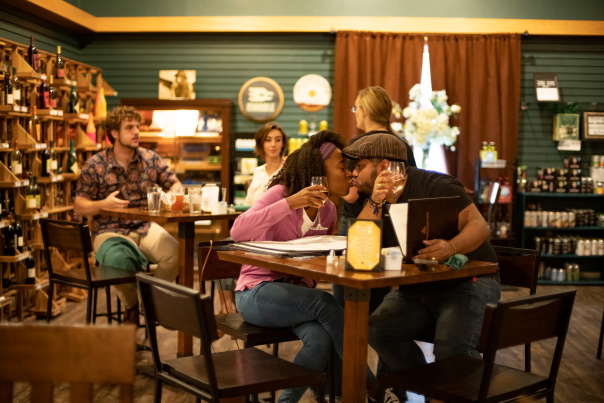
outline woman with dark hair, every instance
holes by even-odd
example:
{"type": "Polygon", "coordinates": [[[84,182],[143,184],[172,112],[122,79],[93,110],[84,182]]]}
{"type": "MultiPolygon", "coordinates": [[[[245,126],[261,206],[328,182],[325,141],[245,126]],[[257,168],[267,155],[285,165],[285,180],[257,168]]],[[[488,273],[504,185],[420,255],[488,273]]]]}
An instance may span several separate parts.
{"type": "MultiPolygon", "coordinates": [[[[342,150],[346,142],[339,134],[329,131],[321,131],[288,157],[282,169],[271,181],[268,190],[251,209],[236,219],[230,234],[235,241],[286,241],[307,236],[334,234],[336,219],[336,207],[330,199],[345,196],[350,189],[350,182],[346,175],[342,150]],[[327,180],[327,190],[320,185],[310,186],[312,176],[325,176],[327,180]]],[[[254,325],[266,327],[291,327],[303,342],[303,346],[293,362],[302,366],[319,371],[323,370],[332,347],[342,358],[344,317],[343,309],[329,293],[315,289],[317,283],[314,279],[298,277],[243,264],[235,295],[237,306],[243,318],[254,325]]],[[[298,402],[307,388],[303,387],[284,391],[278,402],[298,402]]],[[[368,383],[376,382],[373,373],[368,369],[368,383]]]]}

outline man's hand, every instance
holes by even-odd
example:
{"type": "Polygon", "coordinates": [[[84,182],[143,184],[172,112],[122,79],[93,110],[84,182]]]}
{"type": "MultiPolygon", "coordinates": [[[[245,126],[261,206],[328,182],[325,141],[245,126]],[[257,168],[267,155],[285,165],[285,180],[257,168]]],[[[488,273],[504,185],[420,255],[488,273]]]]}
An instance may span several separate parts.
{"type": "Polygon", "coordinates": [[[124,208],[128,207],[130,201],[126,200],[122,200],[116,197],[119,192],[120,194],[120,191],[116,191],[112,193],[104,200],[103,199],[104,207],[104,208],[109,209],[124,208]]]}
{"type": "Polygon", "coordinates": [[[296,285],[301,287],[308,288],[310,287],[305,283],[301,281],[300,280],[297,284],[296,282],[296,285]]]}
{"type": "Polygon", "coordinates": [[[292,211],[301,208],[309,207],[316,208],[321,208],[328,197],[323,191],[327,191],[327,189],[320,185],[315,185],[303,189],[299,192],[285,199],[289,206],[292,211]],[[321,199],[324,200],[322,203],[321,199]]]}
{"type": "Polygon", "coordinates": [[[437,261],[442,262],[447,260],[454,255],[455,251],[453,246],[450,242],[440,239],[436,239],[434,240],[428,240],[423,242],[427,247],[418,251],[416,258],[421,259],[430,259],[435,258],[437,261]]]}
{"type": "Polygon", "coordinates": [[[394,182],[394,178],[391,171],[383,170],[377,177],[374,184],[373,192],[371,198],[374,202],[379,203],[383,201],[386,197],[388,193],[393,194],[394,182]]]}

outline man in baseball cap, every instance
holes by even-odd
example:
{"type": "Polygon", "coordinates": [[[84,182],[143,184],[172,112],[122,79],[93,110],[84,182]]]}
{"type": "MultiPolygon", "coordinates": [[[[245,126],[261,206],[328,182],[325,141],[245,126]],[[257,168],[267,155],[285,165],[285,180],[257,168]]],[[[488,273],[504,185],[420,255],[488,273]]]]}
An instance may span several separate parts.
{"type": "MultiPolygon", "coordinates": [[[[427,363],[421,349],[413,342],[416,338],[429,332],[434,333],[434,352],[437,361],[459,354],[467,354],[481,360],[480,355],[476,349],[480,334],[486,304],[498,302],[500,295],[498,277],[490,275],[484,277],[442,281],[401,287],[390,293],[370,317],[369,343],[378,353],[388,371],[400,370],[427,363]]],[[[445,261],[455,254],[464,254],[471,260],[497,262],[495,253],[488,240],[490,231],[486,222],[458,180],[451,176],[407,166],[402,174],[394,174],[388,169],[394,161],[406,161],[407,151],[405,143],[391,134],[376,134],[360,139],[342,151],[346,156],[355,160],[353,183],[358,189],[359,195],[367,198],[367,202],[358,219],[383,220],[383,247],[399,246],[389,217],[384,212],[384,204],[405,203],[411,199],[419,199],[458,196],[460,201],[458,215],[458,235],[449,240],[436,239],[424,241],[426,247],[419,251],[417,258],[445,261]],[[394,193],[394,181],[402,177],[406,179],[402,188],[394,193]]],[[[405,391],[396,391],[399,399],[404,400],[405,391]]]]}

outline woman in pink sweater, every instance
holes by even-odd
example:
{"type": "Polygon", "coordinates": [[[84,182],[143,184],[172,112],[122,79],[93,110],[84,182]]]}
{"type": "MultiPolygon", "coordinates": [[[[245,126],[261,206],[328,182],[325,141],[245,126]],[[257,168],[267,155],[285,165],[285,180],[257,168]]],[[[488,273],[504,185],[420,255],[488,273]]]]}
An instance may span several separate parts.
{"type": "MultiPolygon", "coordinates": [[[[346,175],[342,151],[346,141],[335,132],[322,131],[310,137],[309,141],[288,157],[281,171],[271,182],[268,190],[251,209],[236,219],[230,234],[235,241],[286,241],[306,236],[334,234],[336,219],[336,207],[322,191],[328,190],[329,197],[341,197],[349,193],[350,181],[346,175]],[[309,186],[313,176],[327,176],[327,189],[320,186],[309,186]]],[[[331,294],[314,288],[316,284],[315,279],[298,277],[244,264],[237,285],[235,297],[238,309],[246,322],[265,327],[291,327],[303,342],[303,346],[293,362],[302,366],[319,371],[323,370],[332,347],[342,358],[344,317],[343,310],[331,294]]],[[[278,403],[298,402],[307,388],[284,390],[278,403]]],[[[368,383],[375,382],[375,376],[368,369],[368,383]]]]}

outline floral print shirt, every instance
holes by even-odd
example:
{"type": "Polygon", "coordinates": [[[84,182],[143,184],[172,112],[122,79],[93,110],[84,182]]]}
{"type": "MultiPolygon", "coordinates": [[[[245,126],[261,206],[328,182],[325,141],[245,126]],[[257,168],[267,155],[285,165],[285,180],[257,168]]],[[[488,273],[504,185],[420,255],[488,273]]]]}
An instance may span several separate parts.
{"type": "MultiPolygon", "coordinates": [[[[129,207],[147,206],[147,186],[160,186],[166,191],[179,181],[174,172],[169,170],[167,165],[158,154],[153,151],[139,147],[135,152],[132,160],[126,170],[116,161],[113,147],[96,154],[87,160],[79,175],[77,183],[76,196],[83,197],[93,201],[106,199],[114,191],[124,189],[129,196],[129,207]]],[[[92,225],[92,234],[96,235],[106,232],[113,232],[125,235],[133,231],[146,235],[150,225],[149,221],[131,220],[95,215],[92,225]]]]}

